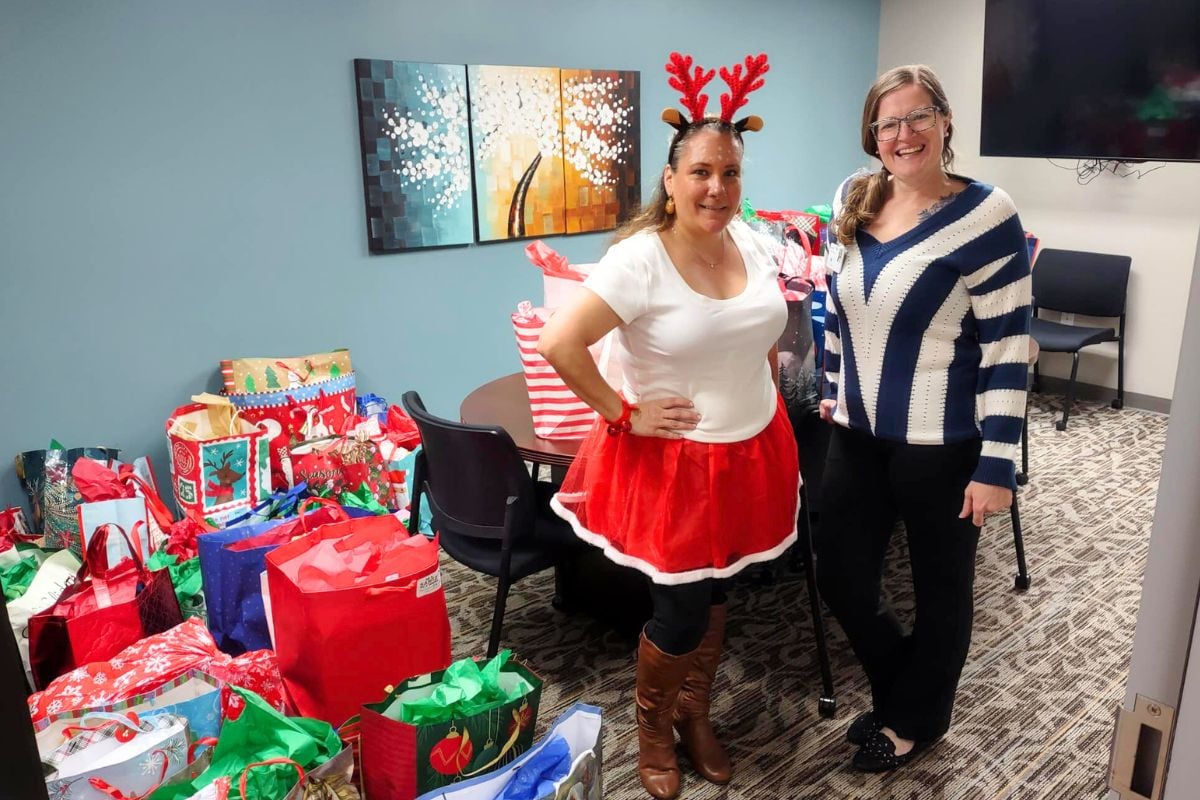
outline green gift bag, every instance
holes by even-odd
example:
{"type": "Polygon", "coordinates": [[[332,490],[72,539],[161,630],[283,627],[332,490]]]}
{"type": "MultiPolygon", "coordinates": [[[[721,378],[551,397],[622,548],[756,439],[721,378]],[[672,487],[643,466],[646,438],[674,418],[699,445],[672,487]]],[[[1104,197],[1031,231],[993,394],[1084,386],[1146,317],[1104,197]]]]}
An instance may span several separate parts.
{"type": "Polygon", "coordinates": [[[342,749],[338,735],[328,723],[308,718],[285,717],[252,692],[230,685],[224,708],[225,718],[217,743],[212,752],[208,768],[192,781],[162,786],[150,796],[151,800],[180,800],[190,797],[220,778],[228,778],[233,782],[229,800],[275,800],[286,796],[298,780],[297,770],[289,763],[275,763],[256,767],[248,781],[245,796],[238,789],[239,778],[249,765],[275,759],[297,763],[303,770],[310,770],[336,756],[342,749]]]}
{"type": "Polygon", "coordinates": [[[543,682],[528,666],[511,660],[507,649],[482,667],[470,659],[456,662],[445,670],[408,679],[390,692],[382,702],[364,705],[361,720],[361,763],[366,797],[405,800],[456,781],[494,770],[514,760],[531,747],[543,682]]]}

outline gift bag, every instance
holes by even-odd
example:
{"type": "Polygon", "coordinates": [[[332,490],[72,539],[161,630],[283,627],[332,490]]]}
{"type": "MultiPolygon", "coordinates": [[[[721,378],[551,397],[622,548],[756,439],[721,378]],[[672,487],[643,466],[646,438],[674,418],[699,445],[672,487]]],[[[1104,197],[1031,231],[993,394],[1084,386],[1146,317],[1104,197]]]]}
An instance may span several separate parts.
{"type": "MultiPolygon", "coordinates": [[[[590,430],[598,415],[569,389],[550,364],[537,351],[537,344],[549,314],[548,309],[532,307],[527,301],[522,301],[512,316],[513,325],[528,393],[535,436],[548,439],[582,439],[590,430]]],[[[615,336],[611,333],[592,346],[591,351],[601,373],[615,390],[621,390],[619,362],[614,356],[615,336]]]]}
{"type": "MultiPolygon", "coordinates": [[[[140,457],[131,464],[115,462],[109,468],[87,458],[80,459],[72,466],[71,473],[79,494],[85,502],[89,503],[128,498],[142,498],[145,504],[149,540],[153,548],[157,548],[165,537],[165,532],[174,522],[173,516],[161,499],[148,457],[140,457]]],[[[127,531],[131,523],[118,520],[109,520],[125,525],[127,531]]]]}
{"type": "Polygon", "coordinates": [[[347,418],[355,413],[355,380],[348,349],[297,358],[275,359],[238,359],[222,362],[222,371],[225,378],[225,393],[246,419],[264,425],[268,431],[272,488],[282,490],[298,482],[287,471],[286,459],[289,448],[306,439],[320,438],[341,432],[347,418]]]}
{"type": "Polygon", "coordinates": [[[233,657],[220,652],[202,621],[190,619],[163,633],[150,636],[135,643],[110,660],[91,662],[55,679],[46,689],[31,695],[28,702],[31,719],[36,723],[45,717],[89,706],[120,701],[148,692],[194,669],[202,670],[219,681],[255,692],[274,708],[287,708],[274,652],[261,650],[233,657]]]}
{"type": "Polygon", "coordinates": [[[570,800],[602,800],[602,747],[603,733],[601,708],[576,702],[562,713],[538,743],[514,762],[489,773],[422,794],[418,800],[570,800]]]}
{"type": "Polygon", "coordinates": [[[42,717],[34,725],[39,753],[46,754],[61,746],[68,738],[69,729],[88,715],[96,713],[133,714],[144,720],[162,714],[172,715],[187,720],[189,737],[193,741],[218,736],[221,720],[222,683],[202,670],[191,670],[150,690],[123,700],[78,708],[42,717]]]}
{"type": "Polygon", "coordinates": [[[565,257],[555,251],[539,239],[526,246],[525,252],[530,261],[543,272],[544,308],[553,309],[563,306],[570,300],[571,296],[581,288],[590,271],[591,265],[570,265],[565,257]]]}
{"type": "Polygon", "coordinates": [[[408,677],[446,667],[450,661],[450,629],[438,561],[438,541],[410,535],[394,515],[384,515],[328,524],[271,552],[265,558],[271,608],[288,610],[274,615],[275,647],[288,696],[300,713],[341,724],[382,691],[408,677]]]}
{"type": "Polygon", "coordinates": [[[80,726],[70,729],[73,735],[68,741],[43,758],[48,796],[54,800],[111,800],[115,797],[141,797],[187,767],[189,742],[187,720],[171,715],[160,715],[140,720],[135,714],[92,713],[83,717],[80,726]]]}
{"type": "Polygon", "coordinates": [[[481,668],[469,659],[457,662],[447,669],[403,681],[381,701],[363,706],[361,722],[361,757],[366,796],[411,800],[419,794],[495,770],[515,760],[531,746],[543,681],[523,664],[510,660],[507,649],[481,668]]]}
{"type": "Polygon", "coordinates": [[[34,614],[29,621],[30,658],[35,687],[44,689],[54,678],[87,662],[111,658],[129,645],[148,635],[165,631],[181,622],[182,618],[169,574],[163,570],[152,572],[147,569],[124,531],[116,526],[106,525],[93,534],[85,560],[78,573],[76,582],[68,587],[51,607],[34,614]],[[107,545],[109,531],[116,529],[125,540],[130,557],[113,566],[107,560],[107,545]]]}
{"type": "Polygon", "coordinates": [[[177,556],[160,549],[154,553],[147,562],[148,568],[152,570],[166,569],[170,577],[183,618],[197,618],[207,622],[207,611],[203,588],[201,565],[198,557],[186,560],[182,560],[177,556]]]}
{"type": "Polygon", "coordinates": [[[392,484],[378,444],[367,436],[365,430],[355,434],[305,442],[291,449],[289,455],[293,480],[305,481],[314,495],[334,499],[346,506],[358,508],[380,514],[386,513],[392,504],[392,484]]]}
{"type": "MultiPolygon", "coordinates": [[[[224,652],[235,655],[251,650],[271,648],[260,582],[267,554],[281,545],[322,525],[369,513],[344,510],[334,503],[322,501],[319,508],[288,520],[276,520],[230,528],[203,534],[198,538],[200,563],[209,627],[218,646],[224,652]]],[[[317,504],[310,499],[305,501],[306,507],[317,504]]]]}
{"type": "Polygon", "coordinates": [[[231,359],[220,361],[225,394],[257,394],[306,385],[339,378],[352,372],[349,349],[338,349],[333,351],[294,358],[249,358],[231,359]]]}
{"type": "Polygon", "coordinates": [[[287,758],[272,759],[248,765],[243,771],[238,782],[238,788],[242,797],[254,797],[256,793],[254,770],[276,764],[287,764],[294,768],[298,781],[282,800],[360,800],[361,795],[353,782],[354,765],[353,754],[349,749],[343,749],[338,755],[311,771],[304,770],[299,763],[287,758]]]}
{"type": "Polygon", "coordinates": [[[82,556],[76,507],[82,499],[77,490],[72,474],[72,467],[81,458],[90,458],[108,467],[115,462],[119,452],[118,448],[96,447],[66,449],[53,447],[46,450],[28,451],[15,456],[16,473],[31,503],[33,530],[43,532],[45,547],[54,549],[71,548],[77,556],[82,556]]]}
{"type": "Polygon", "coordinates": [[[181,510],[220,524],[250,509],[270,495],[269,438],[265,428],[242,418],[228,400],[211,395],[198,395],[193,404],[177,408],[166,422],[173,486],[177,503],[181,510]]]}
{"type": "Polygon", "coordinates": [[[273,708],[255,693],[233,687],[226,696],[224,711],[225,721],[216,745],[212,750],[208,768],[191,781],[162,787],[151,795],[151,800],[181,800],[192,797],[222,779],[229,779],[236,790],[241,775],[252,765],[256,765],[246,783],[246,793],[231,793],[228,797],[243,797],[247,800],[276,800],[287,796],[298,780],[296,769],[288,762],[295,761],[303,770],[311,770],[327,762],[341,752],[341,744],[336,733],[328,724],[318,720],[285,716],[273,708]]]}
{"type": "MultiPolygon", "coordinates": [[[[144,498],[135,496],[124,498],[82,503],[77,507],[83,552],[87,552],[91,539],[96,531],[111,525],[127,532],[138,557],[144,561],[149,558],[154,549],[149,534],[149,512],[144,498]]],[[[125,555],[125,543],[115,537],[108,537],[107,563],[115,564],[125,555]]]]}
{"type": "Polygon", "coordinates": [[[20,598],[7,603],[6,609],[9,617],[13,636],[16,640],[29,685],[34,685],[29,655],[29,639],[28,622],[33,615],[52,606],[74,580],[82,562],[71,551],[63,550],[51,555],[42,563],[29,586],[20,598]]]}

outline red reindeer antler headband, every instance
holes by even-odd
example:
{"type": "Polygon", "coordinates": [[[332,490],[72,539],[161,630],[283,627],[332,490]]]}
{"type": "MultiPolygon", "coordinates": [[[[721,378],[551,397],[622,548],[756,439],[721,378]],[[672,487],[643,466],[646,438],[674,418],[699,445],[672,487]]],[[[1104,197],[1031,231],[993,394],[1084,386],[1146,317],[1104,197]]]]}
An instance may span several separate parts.
{"type": "MultiPolygon", "coordinates": [[[[693,68],[693,58],[673,51],[665,68],[670,77],[668,84],[681,93],[682,104],[692,116],[690,121],[685,120],[681,112],[675,108],[667,108],[662,113],[662,119],[678,130],[703,122],[707,118],[705,114],[708,98],[701,90],[714,78],[714,70],[705,70],[698,65],[693,68]]],[[[744,61],[745,72],[743,76],[743,64],[734,65],[732,71],[722,66],[718,74],[730,88],[730,92],[721,94],[721,122],[732,125],[739,132],[749,130],[754,131],[761,130],[763,123],[761,117],[751,115],[734,122],[733,114],[747,102],[747,96],[764,85],[763,76],[769,69],[766,53],[756,56],[747,55],[744,61]]]]}

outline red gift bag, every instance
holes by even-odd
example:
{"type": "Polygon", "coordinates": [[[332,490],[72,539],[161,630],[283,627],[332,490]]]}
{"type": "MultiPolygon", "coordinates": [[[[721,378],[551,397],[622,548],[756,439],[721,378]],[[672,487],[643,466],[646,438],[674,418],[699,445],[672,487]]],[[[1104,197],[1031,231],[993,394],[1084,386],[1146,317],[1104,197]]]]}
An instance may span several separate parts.
{"type": "Polygon", "coordinates": [[[274,614],[275,648],[287,693],[299,713],[339,725],[358,712],[360,705],[384,695],[385,689],[411,676],[446,668],[450,662],[450,629],[438,562],[438,541],[410,535],[396,517],[388,515],[328,524],[269,553],[265,562],[271,609],[288,611],[274,614]]]}
{"type": "Polygon", "coordinates": [[[88,662],[106,660],[148,635],[163,632],[182,622],[182,616],[168,570],[147,570],[124,530],[115,525],[103,525],[91,536],[84,563],[79,570],[77,582],[67,588],[52,607],[30,617],[29,628],[31,669],[37,688],[43,689],[56,677],[88,662]],[[112,567],[107,561],[107,538],[113,527],[120,533],[129,547],[130,557],[112,567]]]}

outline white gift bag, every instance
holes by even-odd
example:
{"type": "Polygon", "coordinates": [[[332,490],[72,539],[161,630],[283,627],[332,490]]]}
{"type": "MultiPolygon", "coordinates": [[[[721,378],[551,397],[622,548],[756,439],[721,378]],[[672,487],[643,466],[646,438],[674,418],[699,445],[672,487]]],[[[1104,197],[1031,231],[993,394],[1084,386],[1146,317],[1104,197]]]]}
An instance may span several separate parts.
{"type": "Polygon", "coordinates": [[[52,606],[68,585],[74,581],[81,564],[80,560],[68,550],[61,550],[48,557],[40,566],[28,589],[21,597],[6,604],[7,611],[29,685],[33,686],[29,652],[28,623],[31,616],[52,606]]]}
{"type": "Polygon", "coordinates": [[[54,800],[112,800],[114,790],[127,797],[141,797],[187,767],[189,741],[187,720],[167,713],[139,720],[135,715],[97,713],[84,716],[81,728],[69,740],[42,760],[46,770],[47,794],[54,800]]]}

